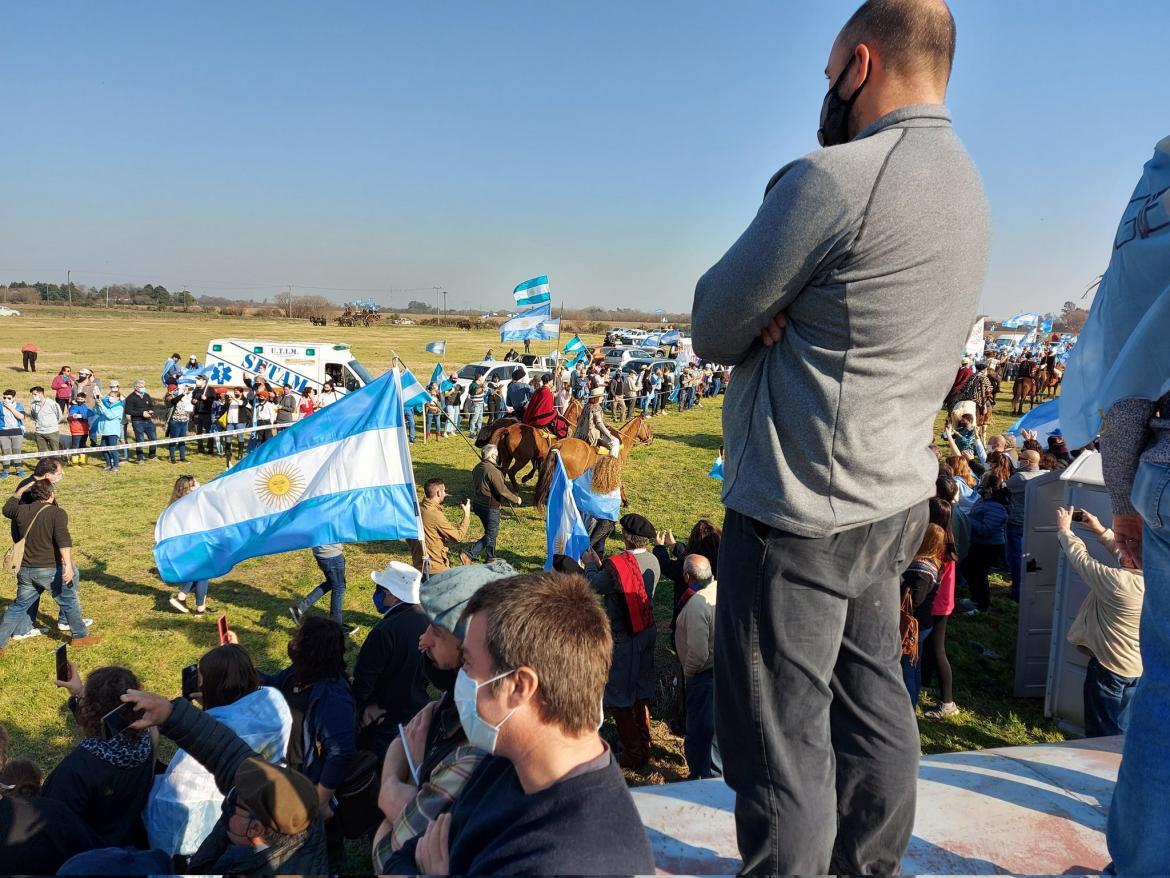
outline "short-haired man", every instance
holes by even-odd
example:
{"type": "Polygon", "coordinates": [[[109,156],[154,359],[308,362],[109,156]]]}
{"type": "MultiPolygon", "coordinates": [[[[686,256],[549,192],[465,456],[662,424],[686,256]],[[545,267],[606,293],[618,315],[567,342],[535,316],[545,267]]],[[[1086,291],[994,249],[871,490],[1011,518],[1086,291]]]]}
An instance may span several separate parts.
{"type": "Polygon", "coordinates": [[[46,479],[34,481],[28,490],[32,502],[22,502],[21,496],[14,495],[4,504],[3,515],[11,520],[24,543],[24,553],[17,577],[17,594],[0,621],[0,652],[11,636],[28,622],[28,611],[47,587],[68,622],[73,646],[86,646],[98,643],[100,638],[88,634],[78,595],[79,573],[72,560],[72,546],[66,511],[57,506],[52,482],[46,479]]]}
{"type": "Polygon", "coordinates": [[[611,627],[613,658],[604,695],[604,705],[613,715],[621,746],[619,762],[622,767],[637,771],[644,769],[650,758],[651,734],[649,707],[656,693],[654,658],[657,631],[653,611],[654,592],[661,575],[659,561],[646,547],[654,542],[656,534],[653,524],[640,514],[627,514],[620,519],[624,549],[602,563],[594,549],[588,550],[583,557],[586,578],[595,592],[602,596],[602,602],[611,627]]]}
{"type": "Polygon", "coordinates": [[[192,414],[192,426],[197,436],[202,437],[197,439],[196,453],[213,455],[215,448],[215,440],[208,435],[212,432],[213,410],[217,395],[215,388],[209,385],[206,376],[198,375],[195,380],[195,388],[191,396],[192,414]]]}
{"type": "Polygon", "coordinates": [[[737,839],[746,873],[897,872],[913,828],[920,735],[900,677],[898,579],[923,535],[938,464],[924,439],[952,380],[949,364],[937,351],[960,349],[974,318],[986,270],[989,234],[988,210],[977,171],[952,129],[944,99],[956,45],[954,22],[943,0],[868,0],[846,21],[829,54],[818,138],[824,148],[786,165],[769,181],[761,208],[745,232],[698,282],[691,316],[695,354],[736,368],[723,412],[726,443],[720,609],[717,619],[717,729],[724,746],[724,775],[736,794],[737,839]],[[889,387],[910,388],[891,398],[889,387]]]}
{"type": "Polygon", "coordinates": [[[722,762],[715,736],[714,671],[717,585],[708,558],[698,554],[688,554],[683,562],[682,573],[685,589],[680,598],[675,634],[676,651],[685,677],[686,707],[686,729],[683,748],[691,780],[721,776],[722,762]]]}
{"type": "Polygon", "coordinates": [[[423,708],[405,727],[405,734],[391,744],[384,762],[379,802],[386,819],[374,837],[373,863],[378,874],[399,874],[414,868],[415,848],[430,822],[449,811],[486,753],[468,743],[453,695],[458,671],[463,663],[462,643],[466,632],[465,608],[473,595],[486,583],[516,575],[516,571],[502,559],[483,565],[466,565],[442,572],[429,579],[421,596],[422,610],[429,623],[418,641],[424,676],[441,694],[439,699],[423,708]],[[409,744],[409,759],[404,749],[409,744]]]}
{"type": "Polygon", "coordinates": [[[1005,546],[1011,581],[1011,596],[1013,600],[1019,600],[1023,569],[1023,550],[1024,518],[1027,482],[1043,474],[1040,468],[1040,454],[1033,450],[1024,449],[1019,455],[1019,464],[1016,470],[1008,480],[1007,487],[1011,494],[1011,503],[1005,531],[1005,546]]]}
{"type": "MultiPolygon", "coordinates": [[[[154,442],[157,438],[156,426],[154,420],[154,401],[146,391],[145,381],[139,379],[134,382],[133,391],[125,400],[125,414],[129,417],[134,436],[134,441],[141,444],[144,440],[154,442]]],[[[157,446],[150,446],[146,451],[141,447],[135,448],[135,457],[131,462],[137,464],[143,463],[144,456],[157,461],[157,446]]]]}
{"type": "Polygon", "coordinates": [[[479,560],[481,554],[489,562],[495,558],[495,549],[499,526],[501,504],[506,500],[520,506],[523,500],[508,488],[498,464],[498,448],[490,444],[484,447],[481,460],[473,469],[471,474],[472,486],[471,509],[483,524],[484,534],[468,551],[470,558],[479,560]]]}
{"type": "Polygon", "coordinates": [[[599,705],[607,676],[611,646],[609,626],[587,583],[578,576],[547,572],[496,580],[481,587],[468,603],[463,665],[455,685],[455,702],[470,744],[490,753],[463,789],[452,812],[432,821],[415,851],[416,871],[425,874],[648,874],[656,869],[651,848],[621,772],[597,730],[600,724],[599,705]]]}
{"type": "Polygon", "coordinates": [[[34,431],[32,435],[38,451],[60,451],[60,424],[63,417],[63,410],[56,400],[47,398],[43,387],[35,386],[30,389],[31,399],[29,411],[34,431]]]}
{"type": "MultiPolygon", "coordinates": [[[[24,423],[26,417],[24,405],[18,401],[15,389],[6,389],[0,397],[0,457],[19,455],[22,449],[25,432],[24,423]]],[[[14,469],[17,478],[23,478],[25,474],[23,461],[12,461],[4,460],[0,469],[0,478],[9,478],[10,469],[14,469]]]]}
{"type": "Polygon", "coordinates": [[[142,715],[131,726],[140,729],[155,727],[209,771],[225,798],[221,817],[187,864],[190,872],[201,874],[328,874],[329,870],[325,833],[314,784],[300,772],[267,762],[230,728],[182,698],[171,701],[155,693],[130,690],[122,698],[135,706],[142,715]]]}
{"type": "MultiPolygon", "coordinates": [[[[38,482],[47,482],[52,488],[63,479],[65,470],[61,459],[56,457],[46,457],[38,460],[31,475],[17,484],[13,496],[19,499],[19,503],[34,503],[34,495],[30,489],[38,482]]],[[[38,628],[36,624],[40,605],[40,595],[28,609],[29,625],[19,624],[11,639],[18,641],[38,636],[47,633],[47,629],[38,628]]],[[[71,630],[64,610],[59,608],[58,623],[58,630],[66,634],[71,630]]],[[[20,531],[15,517],[11,523],[11,537],[14,543],[20,538],[20,531]]],[[[82,619],[87,627],[93,624],[93,619],[82,619]]]]}
{"type": "Polygon", "coordinates": [[[1079,522],[1097,537],[1099,543],[1118,560],[1120,567],[1104,564],[1091,557],[1083,541],[1073,533],[1074,509],[1057,508],[1058,539],[1071,568],[1090,588],[1067,634],[1068,642],[1090,657],[1083,686],[1085,737],[1123,735],[1128,725],[1130,705],[1143,670],[1139,633],[1145,589],[1144,576],[1137,559],[1116,543],[1113,532],[1086,510],[1080,510],[1079,522]]]}
{"type": "Polygon", "coordinates": [[[470,520],[471,502],[468,498],[461,506],[462,517],[458,527],[451,524],[444,511],[442,505],[447,496],[446,483],[440,478],[431,478],[424,485],[424,497],[420,504],[420,509],[424,535],[422,543],[416,540],[411,542],[412,552],[412,562],[417,569],[423,570],[424,550],[429,561],[431,574],[448,569],[450,565],[450,551],[447,545],[461,543],[466,539],[470,520]]]}

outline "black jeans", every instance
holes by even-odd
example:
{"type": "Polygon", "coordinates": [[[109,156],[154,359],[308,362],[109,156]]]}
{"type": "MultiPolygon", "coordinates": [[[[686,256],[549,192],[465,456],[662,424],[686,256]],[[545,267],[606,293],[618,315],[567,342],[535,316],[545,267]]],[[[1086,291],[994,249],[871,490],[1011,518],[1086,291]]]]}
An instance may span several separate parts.
{"type": "Polygon", "coordinates": [[[777,530],[728,509],[719,553],[720,593],[716,622],[715,713],[726,781],[736,793],[737,838],[746,873],[807,873],[890,874],[897,871],[911,835],[915,813],[919,733],[902,677],[899,626],[900,575],[911,559],[929,522],[926,503],[884,520],[813,540],[777,530]]]}
{"type": "Polygon", "coordinates": [[[981,612],[985,612],[990,608],[991,596],[989,581],[989,574],[992,568],[1003,565],[1004,557],[1004,546],[1000,544],[972,544],[960,567],[961,574],[967,584],[971,599],[977,609],[981,612]]]}

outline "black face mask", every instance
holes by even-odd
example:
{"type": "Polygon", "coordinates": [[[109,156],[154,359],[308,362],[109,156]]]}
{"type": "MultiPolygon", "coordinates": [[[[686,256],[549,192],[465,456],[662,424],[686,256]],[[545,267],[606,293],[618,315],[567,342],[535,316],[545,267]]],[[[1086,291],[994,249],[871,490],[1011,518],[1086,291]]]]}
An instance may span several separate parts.
{"type": "Polygon", "coordinates": [[[837,145],[849,142],[848,121],[852,107],[868,80],[868,70],[862,82],[848,99],[841,98],[836,91],[855,60],[851,57],[850,61],[826,94],[822,104],[820,115],[820,125],[817,135],[819,143],[824,147],[837,145]]]}
{"type": "Polygon", "coordinates": [[[422,655],[422,671],[428,682],[441,692],[450,692],[454,690],[458,673],[458,669],[447,670],[438,667],[430,656],[425,651],[422,655]]]}

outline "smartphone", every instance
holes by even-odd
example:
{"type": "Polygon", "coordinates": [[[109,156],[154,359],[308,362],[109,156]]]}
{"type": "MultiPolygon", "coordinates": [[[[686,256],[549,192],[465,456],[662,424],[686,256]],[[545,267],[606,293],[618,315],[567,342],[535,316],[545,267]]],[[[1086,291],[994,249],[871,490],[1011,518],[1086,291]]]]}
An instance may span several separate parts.
{"type": "Polygon", "coordinates": [[[1072,520],[1075,522],[1082,522],[1086,521],[1084,509],[1075,509],[1072,515],[1072,520]]]}
{"type": "Polygon", "coordinates": [[[56,671],[56,680],[63,682],[67,682],[70,678],[70,672],[67,653],[67,644],[62,644],[55,649],[56,671]]]}
{"type": "Polygon", "coordinates": [[[198,669],[196,664],[190,664],[182,669],[182,697],[189,699],[194,695],[198,693],[199,688],[198,679],[198,669]]]}
{"type": "Polygon", "coordinates": [[[224,645],[229,642],[227,637],[229,629],[226,614],[224,615],[220,615],[217,620],[217,627],[220,645],[224,645]]]}
{"type": "Polygon", "coordinates": [[[141,718],[141,714],[131,702],[124,702],[102,717],[102,727],[105,739],[109,740],[123,733],[132,723],[141,718]]]}

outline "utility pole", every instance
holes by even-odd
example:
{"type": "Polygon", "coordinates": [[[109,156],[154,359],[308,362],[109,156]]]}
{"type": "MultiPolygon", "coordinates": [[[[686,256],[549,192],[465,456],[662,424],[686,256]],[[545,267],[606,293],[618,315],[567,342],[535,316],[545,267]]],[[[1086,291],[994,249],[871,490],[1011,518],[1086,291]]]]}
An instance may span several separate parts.
{"type": "Polygon", "coordinates": [[[439,311],[438,296],[440,288],[436,286],[432,288],[435,294],[435,307],[434,305],[436,316],[437,316],[439,311]]]}
{"type": "Polygon", "coordinates": [[[293,287],[290,283],[288,286],[288,318],[291,319],[292,317],[292,305],[293,287]]]}
{"type": "Polygon", "coordinates": [[[67,269],[67,285],[68,305],[71,312],[72,305],[72,294],[71,271],[67,269]]]}
{"type": "Polygon", "coordinates": [[[447,291],[442,291],[443,301],[443,316],[445,321],[447,314],[447,291]]]}
{"type": "Polygon", "coordinates": [[[106,305],[107,311],[110,307],[109,302],[109,285],[106,285],[105,289],[106,305]]]}

